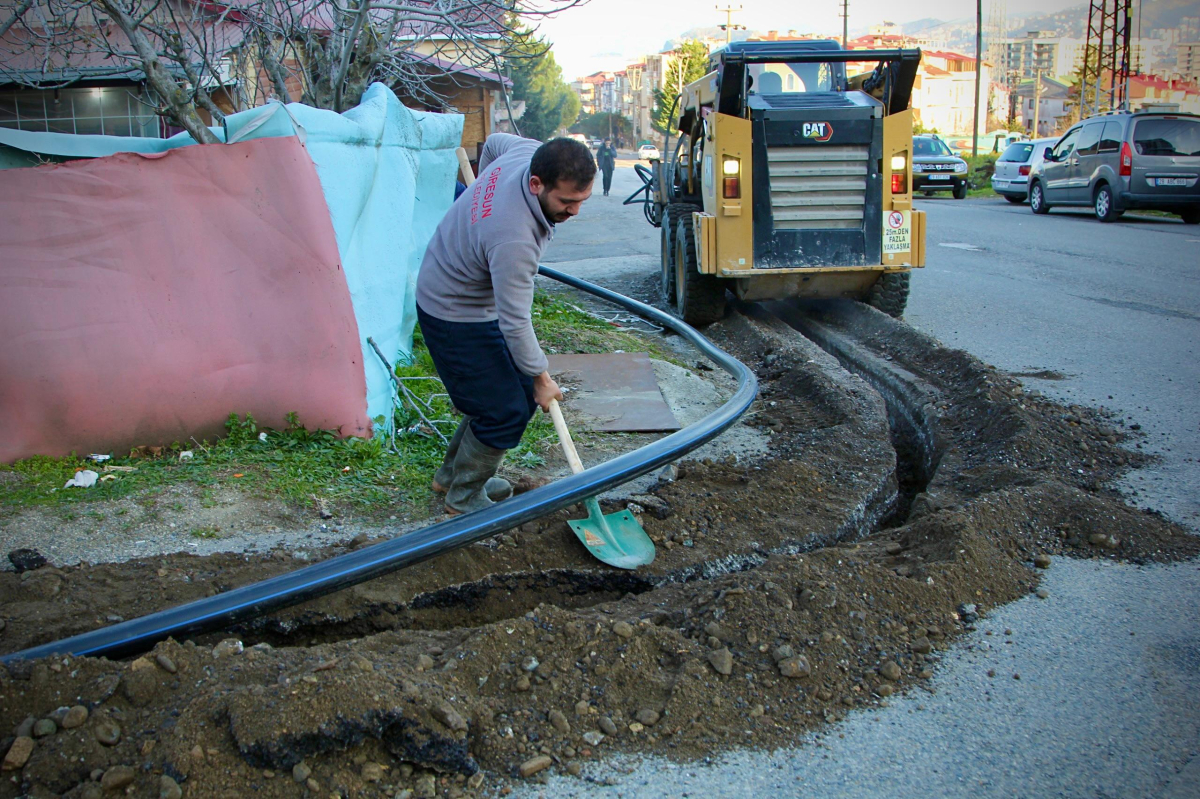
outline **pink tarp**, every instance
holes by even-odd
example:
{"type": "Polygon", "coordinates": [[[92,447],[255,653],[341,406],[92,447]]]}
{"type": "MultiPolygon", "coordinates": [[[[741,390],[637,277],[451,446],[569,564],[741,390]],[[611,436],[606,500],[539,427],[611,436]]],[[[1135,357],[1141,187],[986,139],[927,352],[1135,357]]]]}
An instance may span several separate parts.
{"type": "Polygon", "coordinates": [[[37,168],[0,171],[0,461],[8,462],[35,454],[102,453],[220,433],[229,413],[252,413],[262,424],[280,428],[290,410],[309,428],[339,428],[346,435],[370,434],[358,331],[329,216],[313,164],[297,138],[283,136],[227,145],[190,146],[155,157],[128,154],[37,168]]]}

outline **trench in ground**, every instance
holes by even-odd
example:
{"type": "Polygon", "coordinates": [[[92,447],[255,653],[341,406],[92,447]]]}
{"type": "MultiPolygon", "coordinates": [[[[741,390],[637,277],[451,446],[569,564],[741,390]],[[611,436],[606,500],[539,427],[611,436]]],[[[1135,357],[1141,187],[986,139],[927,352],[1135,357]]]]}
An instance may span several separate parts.
{"type": "MultiPolygon", "coordinates": [[[[418,594],[407,602],[364,602],[355,606],[351,617],[308,612],[289,617],[269,616],[255,619],[233,628],[248,643],[265,642],[275,646],[316,645],[368,636],[391,630],[432,631],[474,627],[521,616],[545,602],[566,609],[581,609],[615,601],[627,595],[644,593],[666,583],[692,582],[755,568],[766,561],[769,551],[730,555],[686,567],[676,573],[649,578],[636,573],[564,569],[495,575],[418,594]]],[[[895,452],[898,493],[874,496],[858,508],[848,509],[847,517],[835,536],[810,539],[788,547],[788,552],[803,552],[867,536],[879,530],[900,526],[907,520],[915,496],[924,491],[935,475],[943,450],[935,430],[937,391],[912,373],[870,352],[845,333],[813,319],[793,303],[767,303],[769,312],[834,357],[845,370],[862,378],[884,399],[892,444],[895,452]]],[[[216,641],[223,635],[216,633],[204,637],[216,641]]]]}
{"type": "Polygon", "coordinates": [[[769,311],[836,359],[843,368],[865,380],[885,401],[892,444],[896,454],[896,474],[899,490],[892,511],[879,521],[876,530],[902,526],[907,520],[915,497],[926,489],[934,477],[945,449],[936,432],[936,403],[940,395],[934,388],[904,368],[880,357],[854,341],[852,337],[827,324],[817,321],[800,304],[781,301],[765,304],[769,311]]]}
{"type": "MultiPolygon", "coordinates": [[[[569,569],[557,569],[548,571],[490,575],[486,578],[417,594],[408,602],[366,602],[355,605],[353,617],[302,613],[292,617],[264,616],[231,627],[247,645],[263,642],[274,646],[319,645],[364,637],[392,630],[425,631],[475,627],[521,616],[545,602],[566,609],[581,609],[652,590],[653,582],[633,572],[594,572],[569,569]]],[[[225,637],[228,633],[216,632],[195,640],[210,643],[225,637]]]]}

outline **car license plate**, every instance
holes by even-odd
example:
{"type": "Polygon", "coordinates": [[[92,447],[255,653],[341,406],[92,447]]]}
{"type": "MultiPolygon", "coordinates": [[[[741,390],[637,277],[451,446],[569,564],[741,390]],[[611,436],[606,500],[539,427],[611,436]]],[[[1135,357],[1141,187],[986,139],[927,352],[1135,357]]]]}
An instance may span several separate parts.
{"type": "Polygon", "coordinates": [[[1155,186],[1178,186],[1185,187],[1189,184],[1189,179],[1180,177],[1181,178],[1155,178],[1155,186]]]}
{"type": "Polygon", "coordinates": [[[951,176],[942,174],[935,174],[928,177],[933,180],[950,180],[951,176]]]}

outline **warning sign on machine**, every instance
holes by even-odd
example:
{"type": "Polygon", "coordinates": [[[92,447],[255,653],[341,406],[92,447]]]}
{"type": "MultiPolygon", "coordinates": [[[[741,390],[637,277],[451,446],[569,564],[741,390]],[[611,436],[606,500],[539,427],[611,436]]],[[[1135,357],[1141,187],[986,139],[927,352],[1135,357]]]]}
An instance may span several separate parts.
{"type": "Polygon", "coordinates": [[[883,222],[883,245],[882,250],[884,254],[906,253],[911,251],[911,216],[909,211],[893,211],[885,214],[883,222]]]}

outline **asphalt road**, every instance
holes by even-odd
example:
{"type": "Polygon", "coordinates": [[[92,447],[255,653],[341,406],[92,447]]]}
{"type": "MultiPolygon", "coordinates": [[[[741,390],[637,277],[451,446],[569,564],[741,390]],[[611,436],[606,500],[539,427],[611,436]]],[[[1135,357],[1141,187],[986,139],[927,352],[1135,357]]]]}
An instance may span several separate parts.
{"type": "Polygon", "coordinates": [[[1000,199],[957,201],[940,198],[917,201],[928,214],[927,267],[915,272],[906,320],[949,345],[962,348],[1001,369],[1020,374],[1046,372],[1051,379],[1023,376],[1022,381],[1057,399],[1116,410],[1128,424],[1139,424],[1146,435],[1142,448],[1161,456],[1161,463],[1126,480],[1131,502],[1162,511],[1195,529],[1200,529],[1200,226],[1187,226],[1174,218],[1125,216],[1119,223],[1101,224],[1087,210],[1054,210],[1047,216],[1035,217],[1026,205],[1012,205],[1000,199]]]}
{"type": "MultiPolygon", "coordinates": [[[[1078,797],[1111,798],[1200,796],[1200,563],[1145,567],[1060,559],[1043,576],[1049,599],[1028,598],[999,609],[941,659],[929,691],[914,691],[883,709],[855,713],[823,735],[793,749],[770,753],[747,751],[684,766],[656,759],[616,758],[590,765],[584,781],[564,776],[524,793],[552,796],[1078,797]]],[[[1111,409],[1144,432],[1143,449],[1161,455],[1160,463],[1133,474],[1125,483],[1131,501],[1157,509],[1200,533],[1200,369],[1196,362],[1200,321],[1200,229],[1165,218],[1131,218],[1106,226],[1081,212],[1059,211],[1043,218],[1000,200],[918,200],[928,215],[928,267],[915,273],[908,322],[1007,371],[1025,375],[1025,383],[1061,400],[1111,409]]],[[[658,235],[634,210],[618,204],[639,183],[630,167],[618,168],[612,197],[588,201],[580,218],[562,226],[545,259],[582,276],[619,284],[658,268],[658,235]]]]}

